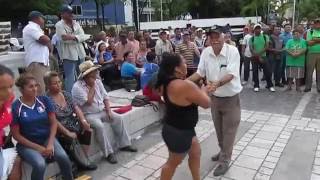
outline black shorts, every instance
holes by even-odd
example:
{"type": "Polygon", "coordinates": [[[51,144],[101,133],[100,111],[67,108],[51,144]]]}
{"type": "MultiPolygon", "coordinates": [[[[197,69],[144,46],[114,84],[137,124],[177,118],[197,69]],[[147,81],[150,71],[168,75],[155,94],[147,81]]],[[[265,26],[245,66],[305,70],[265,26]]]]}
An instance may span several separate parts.
{"type": "Polygon", "coordinates": [[[170,152],[182,154],[180,153],[188,153],[188,152],[190,149],[192,144],[192,140],[194,136],[196,136],[195,130],[193,129],[188,130],[178,129],[172,126],[165,123],[164,123],[162,131],[162,136],[164,141],[168,148],[170,152]]]}

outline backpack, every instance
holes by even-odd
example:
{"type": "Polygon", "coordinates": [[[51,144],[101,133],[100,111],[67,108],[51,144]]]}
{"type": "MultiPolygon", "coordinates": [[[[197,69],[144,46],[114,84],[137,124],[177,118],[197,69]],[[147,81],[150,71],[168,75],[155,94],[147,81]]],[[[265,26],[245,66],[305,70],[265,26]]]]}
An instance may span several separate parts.
{"type": "Polygon", "coordinates": [[[136,95],[132,100],[131,105],[135,107],[144,107],[149,105],[152,106],[154,111],[156,112],[160,109],[156,106],[158,105],[156,105],[150,101],[149,97],[148,97],[144,95],[136,95]]]}

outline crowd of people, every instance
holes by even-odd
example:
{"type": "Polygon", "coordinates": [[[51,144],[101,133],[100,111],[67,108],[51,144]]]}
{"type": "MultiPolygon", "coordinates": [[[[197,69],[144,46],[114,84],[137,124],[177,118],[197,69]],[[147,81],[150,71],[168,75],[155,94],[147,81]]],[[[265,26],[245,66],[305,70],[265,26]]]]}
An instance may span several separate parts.
{"type": "Polygon", "coordinates": [[[112,164],[117,163],[116,150],[137,152],[122,121],[113,119],[107,91],[111,89],[117,80],[128,92],[142,89],[144,94],[152,100],[164,101],[166,110],[162,135],[169,150],[169,158],[162,170],[161,180],[171,179],[176,168],[187,154],[189,155],[189,166],[194,180],[200,179],[200,147],[194,129],[198,120],[198,106],[205,108],[211,107],[213,119],[217,135],[220,152],[212,157],[212,161],[219,161],[219,165],[214,172],[215,176],[223,175],[229,168],[235,137],[240,120],[240,102],[239,95],[243,85],[247,85],[252,70],[253,91],[260,91],[260,80],[259,71],[263,70],[262,80],[266,80],[266,88],[275,93],[275,86],[282,87],[286,86],[289,92],[294,83],[297,91],[301,92],[301,86],[305,83],[305,92],[311,91],[314,69],[316,69],[317,89],[320,93],[320,19],[316,19],[311,29],[307,30],[300,24],[292,31],[290,25],[264,27],[259,24],[250,24],[244,27],[243,37],[239,42],[233,38],[231,30],[227,31],[215,26],[206,32],[200,28],[191,27],[183,29],[177,28],[173,31],[160,30],[158,41],[152,39],[149,32],[121,31],[115,38],[102,31],[96,35],[94,43],[89,43],[93,36],[85,34],[81,26],[74,20],[71,7],[66,5],[61,8],[61,19],[55,26],[55,34],[51,38],[43,33],[44,17],[41,12],[33,11],[29,14],[29,23],[23,30],[23,37],[26,54],[26,72],[20,75],[15,83],[22,95],[15,100],[13,91],[14,76],[11,70],[0,64],[0,105],[0,146],[4,148],[10,143],[11,136],[17,141],[17,145],[0,151],[0,176],[4,178],[11,177],[18,179],[21,174],[20,158],[32,166],[31,180],[43,180],[47,162],[57,161],[64,179],[73,179],[71,159],[79,169],[94,170],[98,167],[88,159],[88,155],[92,132],[94,131],[98,145],[105,159],[112,164]],[[108,138],[105,123],[110,125],[116,139],[116,146],[113,146],[108,138]],[[63,68],[52,72],[52,61],[60,62],[63,68]],[[5,136],[4,129],[10,125],[10,136],[5,136]],[[240,75],[243,71],[243,81],[240,75]]]}

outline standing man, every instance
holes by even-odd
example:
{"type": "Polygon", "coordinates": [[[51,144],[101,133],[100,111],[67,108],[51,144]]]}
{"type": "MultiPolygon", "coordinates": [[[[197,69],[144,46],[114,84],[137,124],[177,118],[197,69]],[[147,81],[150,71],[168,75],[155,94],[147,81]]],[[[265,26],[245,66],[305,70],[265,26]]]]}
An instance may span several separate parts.
{"type": "Polygon", "coordinates": [[[39,84],[38,95],[44,94],[45,90],[45,86],[43,78],[46,72],[50,70],[49,67],[49,52],[51,51],[52,47],[50,38],[44,34],[44,31],[40,28],[44,27],[44,23],[45,23],[43,14],[37,11],[33,11],[29,13],[29,23],[23,30],[23,38],[24,46],[26,54],[25,58],[26,70],[28,72],[34,76],[39,84]]]}
{"type": "Polygon", "coordinates": [[[155,52],[157,59],[157,63],[159,64],[162,60],[162,54],[166,52],[171,53],[173,52],[173,49],[170,41],[168,40],[167,39],[167,35],[166,31],[161,31],[159,35],[161,39],[157,40],[155,48],[155,52]]]}
{"type": "Polygon", "coordinates": [[[196,31],[196,35],[195,40],[197,46],[200,51],[202,51],[202,50],[204,46],[203,30],[202,28],[198,28],[196,31]]]}
{"type": "Polygon", "coordinates": [[[280,82],[282,73],[283,65],[282,59],[283,53],[283,49],[284,45],[283,41],[280,36],[281,31],[281,27],[279,26],[275,26],[273,32],[272,36],[271,34],[271,39],[269,45],[269,60],[271,63],[272,70],[274,77],[275,82],[275,86],[280,87],[284,87],[284,85],[280,82]]]}
{"type": "MultiPolygon", "coordinates": [[[[283,41],[283,44],[286,45],[286,44],[289,40],[293,38],[292,33],[292,28],[290,24],[285,24],[284,27],[284,31],[280,36],[283,41]]],[[[286,58],[287,52],[284,51],[283,53],[282,62],[283,63],[281,71],[282,84],[287,84],[286,74],[285,69],[286,71],[286,58]]]]}
{"type": "Polygon", "coordinates": [[[241,44],[243,60],[244,68],[244,82],[243,80],[242,85],[246,85],[248,82],[249,77],[250,73],[250,65],[252,57],[252,55],[250,49],[250,40],[252,37],[252,30],[249,26],[247,29],[249,29],[246,31],[245,29],[244,32],[245,35],[241,44]]]}
{"type": "Polygon", "coordinates": [[[135,32],[133,31],[129,31],[128,36],[128,40],[133,46],[133,51],[135,55],[137,55],[139,51],[140,47],[140,45],[139,40],[138,42],[135,38],[135,32]]]}
{"type": "Polygon", "coordinates": [[[254,90],[255,92],[259,92],[259,69],[258,71],[260,64],[263,68],[263,70],[267,83],[267,87],[265,87],[271,91],[271,92],[275,92],[271,78],[271,68],[268,60],[267,59],[266,50],[268,49],[269,41],[269,36],[266,35],[261,33],[261,25],[257,23],[254,27],[254,35],[251,37],[250,42],[250,49],[253,56],[252,56],[253,76],[254,86],[254,90]]]}
{"type": "Polygon", "coordinates": [[[190,41],[190,35],[189,31],[184,31],[183,35],[183,39],[182,43],[177,46],[175,50],[176,53],[181,55],[182,56],[183,56],[186,61],[187,67],[187,77],[195,73],[197,68],[194,62],[194,55],[197,55],[195,56],[200,57],[200,53],[198,49],[195,44],[190,41]]]}
{"type": "Polygon", "coordinates": [[[63,61],[63,66],[65,78],[65,90],[70,93],[72,88],[76,80],[76,78],[79,73],[78,67],[80,63],[84,61],[86,54],[82,43],[91,37],[90,35],[86,35],[83,30],[79,23],[73,20],[72,7],[68,5],[63,5],[61,12],[61,20],[55,24],[57,36],[60,40],[61,52],[61,57],[60,57],[63,61]]]}
{"type": "Polygon", "coordinates": [[[197,72],[188,78],[195,83],[206,76],[207,82],[210,87],[211,102],[212,102],[211,110],[220,149],[220,152],[212,157],[212,161],[219,161],[219,165],[214,172],[214,176],[219,176],[225,174],[229,167],[236,133],[240,122],[240,114],[241,116],[239,94],[242,89],[239,72],[240,62],[240,56],[237,48],[228,44],[224,43],[224,38],[221,31],[214,26],[208,33],[208,38],[210,38],[210,46],[203,50],[197,72]]]}
{"type": "Polygon", "coordinates": [[[320,19],[316,19],[311,30],[307,32],[308,54],[307,55],[307,66],[306,71],[307,69],[305,92],[309,92],[311,91],[312,83],[312,78],[314,70],[316,70],[316,74],[317,90],[320,94],[320,19]]]}
{"type": "Polygon", "coordinates": [[[182,43],[182,39],[181,32],[180,28],[176,28],[174,31],[174,36],[171,40],[171,41],[173,45],[174,50],[178,45],[182,43]]]}
{"type": "Polygon", "coordinates": [[[128,41],[127,37],[127,33],[125,31],[121,31],[119,34],[119,42],[116,43],[115,48],[116,58],[114,59],[118,62],[120,62],[124,61],[124,54],[127,52],[132,52],[134,51],[134,47],[133,44],[128,41]]]}

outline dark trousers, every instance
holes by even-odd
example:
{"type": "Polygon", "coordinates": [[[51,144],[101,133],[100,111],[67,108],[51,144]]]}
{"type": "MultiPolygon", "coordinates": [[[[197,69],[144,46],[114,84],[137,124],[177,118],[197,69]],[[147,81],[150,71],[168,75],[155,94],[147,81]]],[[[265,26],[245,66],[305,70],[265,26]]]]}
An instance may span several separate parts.
{"type": "Polygon", "coordinates": [[[253,76],[254,86],[255,88],[259,88],[259,66],[260,64],[263,69],[263,73],[264,73],[267,84],[267,88],[272,87],[273,85],[271,78],[271,67],[269,62],[266,57],[263,57],[263,62],[253,61],[252,60],[253,72],[253,76]]]}
{"type": "Polygon", "coordinates": [[[250,65],[252,58],[250,57],[244,57],[243,65],[244,67],[244,81],[248,81],[250,73],[250,65]]]}
{"type": "Polygon", "coordinates": [[[270,58],[271,63],[272,61],[272,66],[273,76],[275,83],[280,83],[282,77],[283,77],[282,73],[283,74],[282,70],[283,68],[283,62],[282,58],[276,58],[274,55],[271,60],[270,58]]]}
{"type": "Polygon", "coordinates": [[[286,54],[284,53],[282,57],[282,61],[281,74],[281,78],[283,83],[287,81],[286,74],[286,54]]]}

